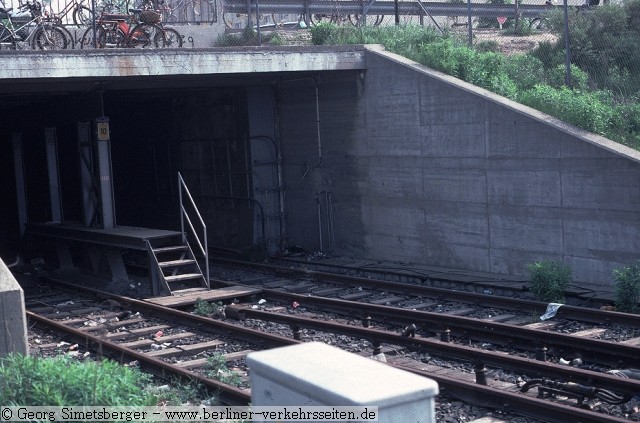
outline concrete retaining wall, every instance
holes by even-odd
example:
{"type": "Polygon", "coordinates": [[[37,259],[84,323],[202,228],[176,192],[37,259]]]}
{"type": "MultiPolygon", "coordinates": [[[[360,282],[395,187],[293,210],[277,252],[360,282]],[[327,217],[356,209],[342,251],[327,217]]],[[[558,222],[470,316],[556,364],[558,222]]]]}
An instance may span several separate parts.
{"type": "Polygon", "coordinates": [[[2,260],[0,260],[0,357],[4,356],[10,353],[15,353],[28,354],[28,349],[25,308],[23,290],[2,260]]]}
{"type": "Polygon", "coordinates": [[[344,255],[431,264],[487,272],[523,275],[527,264],[540,259],[562,260],[573,268],[574,279],[585,284],[614,285],[611,269],[637,261],[640,250],[640,153],[558,121],[543,114],[391,54],[373,48],[368,51],[366,75],[359,72],[324,73],[318,81],[320,157],[315,122],[315,80],[300,81],[281,86],[280,98],[281,132],[286,164],[287,225],[291,242],[319,250],[321,238],[324,249],[344,255]],[[324,199],[331,192],[332,203],[324,199]]]}

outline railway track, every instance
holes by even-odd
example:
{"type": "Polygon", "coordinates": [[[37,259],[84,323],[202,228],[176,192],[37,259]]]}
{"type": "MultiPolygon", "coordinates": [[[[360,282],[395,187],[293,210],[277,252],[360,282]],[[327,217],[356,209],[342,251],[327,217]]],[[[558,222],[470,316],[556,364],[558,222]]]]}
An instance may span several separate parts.
{"type": "MultiPolygon", "coordinates": [[[[220,397],[225,403],[236,404],[249,400],[249,391],[227,386],[204,376],[196,367],[206,361],[201,358],[190,359],[182,357],[179,363],[167,359],[171,354],[156,354],[147,346],[157,344],[161,339],[153,339],[152,333],[161,330],[167,334],[199,331],[204,326],[215,338],[188,343],[184,345],[202,345],[181,350],[202,348],[206,344],[214,349],[222,343],[228,344],[230,336],[243,342],[253,341],[252,350],[293,343],[301,341],[278,334],[273,334],[243,326],[249,319],[276,323],[292,329],[289,334],[296,338],[306,330],[322,331],[331,337],[346,336],[353,340],[368,340],[373,349],[360,354],[370,355],[382,352],[386,344],[405,353],[389,357],[389,362],[406,370],[436,379],[445,393],[465,398],[469,402],[527,415],[542,421],[628,421],[623,419],[577,407],[575,402],[587,403],[590,395],[580,390],[597,389],[597,394],[619,396],[640,392],[638,381],[621,378],[603,373],[566,366],[430,339],[419,334],[406,335],[377,325],[376,320],[368,327],[363,327],[360,320],[350,321],[337,317],[327,321],[310,315],[307,306],[295,308],[307,310],[303,315],[261,310],[249,304],[227,305],[226,310],[227,316],[241,317],[247,320],[230,323],[229,318],[196,316],[185,311],[173,310],[147,302],[89,290],[98,300],[84,300],[80,302],[57,297],[28,298],[28,305],[39,312],[29,311],[29,318],[42,324],[52,324],[56,330],[67,331],[79,343],[121,361],[138,361],[142,369],[158,375],[173,374],[196,379],[200,384],[225,393],[220,397]],[[504,382],[488,382],[486,365],[527,375],[529,381],[563,381],[562,387],[576,389],[576,393],[562,401],[537,398],[535,392],[562,392],[559,387],[532,385],[527,393],[520,392],[516,384],[504,382]],[[466,363],[466,371],[451,371],[451,364],[425,363],[419,356],[425,352],[434,356],[440,356],[466,363]],[[135,316],[153,315],[153,321],[133,327],[125,322],[135,316]],[[112,301],[125,305],[124,309],[106,310],[98,306],[112,301]],[[112,321],[126,312],[128,319],[112,321]],[[95,321],[97,312],[99,325],[86,324],[87,321],[95,321]],[[176,324],[183,326],[179,330],[172,330],[176,324]],[[67,301],[74,303],[55,307],[67,301]],[[219,340],[221,335],[226,337],[224,341],[219,340]],[[165,318],[165,323],[155,320],[165,318]],[[54,316],[58,322],[50,322],[54,316]]],[[[164,339],[179,344],[188,337],[181,335],[164,339]]],[[[266,290],[264,297],[273,294],[272,302],[283,292],[266,290]]],[[[351,301],[344,305],[359,313],[359,304],[351,301]]],[[[295,294],[297,299],[304,301],[312,297],[295,294]]],[[[77,288],[65,295],[76,296],[79,292],[77,288]]],[[[381,312],[387,313],[391,307],[382,306],[381,312]]],[[[167,344],[166,349],[177,348],[167,344]]],[[[237,347],[242,352],[247,347],[237,347]]]]}

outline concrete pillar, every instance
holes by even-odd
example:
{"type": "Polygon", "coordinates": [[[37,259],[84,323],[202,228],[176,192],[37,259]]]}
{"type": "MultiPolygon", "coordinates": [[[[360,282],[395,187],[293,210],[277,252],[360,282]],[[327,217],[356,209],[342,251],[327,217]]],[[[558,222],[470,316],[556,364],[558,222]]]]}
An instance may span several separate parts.
{"type": "Polygon", "coordinates": [[[13,133],[14,166],[18,212],[19,228],[21,236],[24,234],[25,225],[27,222],[27,202],[24,166],[23,145],[21,133],[13,133]]]}
{"type": "Polygon", "coordinates": [[[59,169],[58,156],[56,133],[56,128],[45,128],[46,153],[47,161],[49,185],[49,189],[51,209],[51,221],[54,223],[61,223],[63,220],[62,203],[60,189],[59,169]]]}
{"type": "Polygon", "coordinates": [[[115,209],[113,187],[110,142],[109,118],[104,117],[96,119],[97,133],[97,142],[98,161],[102,216],[102,227],[105,229],[113,229],[115,226],[115,209]]]}
{"type": "Polygon", "coordinates": [[[397,369],[378,361],[356,355],[322,343],[310,342],[253,353],[247,355],[247,362],[250,368],[252,400],[252,407],[280,407],[284,406],[309,407],[363,406],[378,407],[378,423],[404,422],[421,423],[435,423],[435,411],[434,398],[438,393],[438,386],[435,381],[397,369]]]}
{"type": "Polygon", "coordinates": [[[17,353],[28,354],[28,349],[26,319],[24,297],[22,289],[7,267],[4,262],[0,258],[0,323],[0,358],[10,353],[17,353]]]}
{"type": "Polygon", "coordinates": [[[80,165],[82,196],[82,201],[84,217],[84,226],[89,227],[94,226],[95,220],[97,196],[96,193],[97,188],[94,184],[94,173],[93,152],[91,142],[91,128],[89,122],[78,122],[78,137],[80,157],[81,162],[80,165]]]}

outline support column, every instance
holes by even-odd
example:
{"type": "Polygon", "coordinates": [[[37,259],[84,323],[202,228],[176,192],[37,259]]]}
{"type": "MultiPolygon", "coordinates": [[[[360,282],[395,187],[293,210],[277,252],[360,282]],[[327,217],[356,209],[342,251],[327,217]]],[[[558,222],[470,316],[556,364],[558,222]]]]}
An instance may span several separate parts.
{"type": "Polygon", "coordinates": [[[45,128],[45,134],[46,152],[49,186],[49,192],[51,208],[51,221],[54,223],[61,223],[63,220],[63,214],[61,198],[58,161],[57,143],[56,134],[56,128],[45,128]]]}
{"type": "Polygon", "coordinates": [[[102,227],[105,229],[113,229],[115,226],[115,211],[113,191],[110,140],[109,119],[105,117],[96,118],[97,136],[97,143],[100,190],[100,194],[102,209],[102,227]]]}
{"type": "Polygon", "coordinates": [[[81,162],[80,164],[82,199],[83,213],[84,215],[83,222],[86,227],[93,227],[97,223],[96,214],[96,208],[98,199],[97,192],[97,187],[94,181],[94,167],[93,152],[91,142],[90,122],[78,122],[78,138],[80,158],[81,162]]]}
{"type": "Polygon", "coordinates": [[[25,226],[27,222],[27,201],[24,164],[22,134],[20,133],[14,133],[12,139],[13,143],[14,165],[18,214],[20,236],[24,234],[25,226]]]}

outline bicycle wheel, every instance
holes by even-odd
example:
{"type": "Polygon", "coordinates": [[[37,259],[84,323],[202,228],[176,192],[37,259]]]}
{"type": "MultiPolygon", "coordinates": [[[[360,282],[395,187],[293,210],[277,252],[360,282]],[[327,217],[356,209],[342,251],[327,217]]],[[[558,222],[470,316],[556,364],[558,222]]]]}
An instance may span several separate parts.
{"type": "Polygon", "coordinates": [[[159,47],[170,48],[178,48],[182,47],[183,43],[182,35],[174,28],[167,27],[163,27],[164,32],[159,32],[155,34],[154,44],[159,47]]]}
{"type": "Polygon", "coordinates": [[[337,19],[337,15],[321,14],[311,14],[310,17],[311,24],[315,26],[321,23],[336,23],[337,19]]]}
{"type": "Polygon", "coordinates": [[[93,15],[92,11],[88,6],[78,5],[73,11],[73,21],[75,25],[79,27],[89,25],[93,20],[93,15]]]}
{"type": "Polygon", "coordinates": [[[37,48],[43,50],[51,50],[66,49],[69,44],[65,32],[56,26],[43,26],[38,27],[33,35],[32,48],[36,49],[37,48]]]}
{"type": "Polygon", "coordinates": [[[57,24],[56,23],[56,27],[57,27],[64,31],[68,41],[67,49],[75,49],[76,40],[75,39],[74,35],[64,26],[57,24]]]}
{"type": "Polygon", "coordinates": [[[187,0],[184,4],[178,13],[181,13],[180,21],[190,24],[200,22],[201,10],[201,5],[199,0],[187,0]]]}
{"type": "Polygon", "coordinates": [[[156,40],[163,40],[163,29],[156,24],[146,23],[142,23],[136,25],[130,32],[126,40],[126,47],[131,48],[153,48],[158,47],[156,40]]]}

